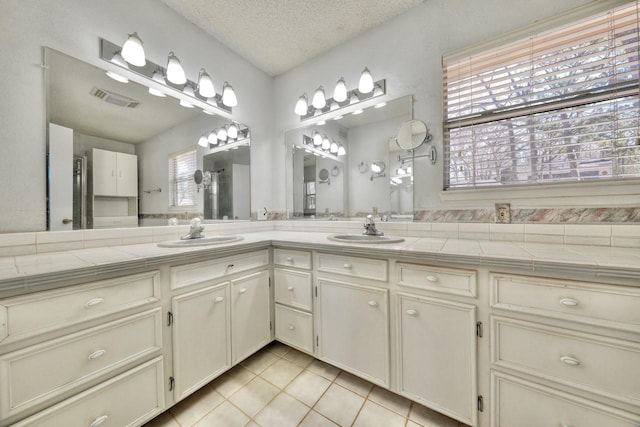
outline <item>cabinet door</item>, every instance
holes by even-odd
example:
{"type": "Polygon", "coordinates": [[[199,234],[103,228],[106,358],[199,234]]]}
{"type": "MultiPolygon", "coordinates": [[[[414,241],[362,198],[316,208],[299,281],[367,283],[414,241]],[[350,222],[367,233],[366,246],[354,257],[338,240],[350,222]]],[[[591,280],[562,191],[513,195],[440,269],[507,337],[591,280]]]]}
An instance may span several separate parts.
{"type": "Polygon", "coordinates": [[[476,306],[436,299],[399,294],[398,309],[400,336],[399,334],[400,389],[401,393],[422,404],[472,426],[477,425],[476,402],[477,398],[476,377],[476,306]]]}
{"type": "Polygon", "coordinates": [[[377,384],[389,387],[389,345],[388,290],[352,284],[319,279],[319,316],[319,353],[321,359],[359,375],[377,384]]]}
{"type": "Polygon", "coordinates": [[[116,170],[116,152],[97,149],[92,149],[92,165],[93,195],[112,196],[117,195],[116,170]]]}
{"type": "Polygon", "coordinates": [[[222,284],[178,296],[172,299],[172,308],[174,317],[173,334],[173,355],[175,386],[175,401],[180,400],[195,391],[230,367],[230,359],[229,290],[228,281],[222,284]]]}
{"type": "Polygon", "coordinates": [[[138,184],[137,161],[137,157],[138,156],[124,153],[117,153],[117,172],[116,176],[117,180],[117,196],[136,197],[138,194],[138,184]]]}
{"type": "Polygon", "coordinates": [[[267,271],[264,271],[231,281],[232,303],[232,344],[233,364],[238,363],[264,346],[271,341],[271,329],[270,325],[271,313],[271,308],[269,286],[269,275],[267,271]]]}

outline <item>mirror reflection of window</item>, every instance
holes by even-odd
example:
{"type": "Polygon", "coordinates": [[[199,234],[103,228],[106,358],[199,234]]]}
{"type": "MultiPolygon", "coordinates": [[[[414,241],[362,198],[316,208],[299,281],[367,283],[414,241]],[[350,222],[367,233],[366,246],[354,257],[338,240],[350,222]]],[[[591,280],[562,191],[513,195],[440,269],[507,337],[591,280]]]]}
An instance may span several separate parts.
{"type": "Polygon", "coordinates": [[[169,158],[169,203],[170,207],[179,207],[194,206],[197,204],[196,193],[196,184],[193,178],[196,168],[196,149],[173,154],[169,158]]]}

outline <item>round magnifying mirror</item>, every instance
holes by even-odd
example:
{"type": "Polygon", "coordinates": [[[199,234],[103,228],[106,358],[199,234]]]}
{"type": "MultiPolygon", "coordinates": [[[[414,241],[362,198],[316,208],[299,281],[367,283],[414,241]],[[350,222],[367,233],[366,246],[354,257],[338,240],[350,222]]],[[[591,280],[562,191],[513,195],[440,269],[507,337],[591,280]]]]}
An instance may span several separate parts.
{"type": "Polygon", "coordinates": [[[420,120],[410,120],[403,123],[398,133],[397,142],[400,148],[407,150],[412,150],[417,148],[425,142],[431,140],[431,135],[429,135],[426,124],[420,120]]]}
{"type": "Polygon", "coordinates": [[[201,184],[203,180],[203,174],[201,170],[195,170],[193,178],[194,180],[197,185],[201,184]]]}
{"type": "Polygon", "coordinates": [[[320,181],[325,181],[329,178],[329,174],[328,170],[323,168],[319,172],[319,177],[320,181]]]}

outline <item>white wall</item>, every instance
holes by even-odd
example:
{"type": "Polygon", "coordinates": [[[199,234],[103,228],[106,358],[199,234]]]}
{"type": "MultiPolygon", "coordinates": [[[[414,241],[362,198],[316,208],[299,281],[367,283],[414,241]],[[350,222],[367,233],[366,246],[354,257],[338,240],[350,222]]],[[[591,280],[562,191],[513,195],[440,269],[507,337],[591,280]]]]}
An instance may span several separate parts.
{"type": "MultiPolygon", "coordinates": [[[[102,68],[103,61],[99,59],[99,36],[117,43],[123,43],[128,33],[137,31],[143,40],[146,53],[150,60],[163,65],[169,51],[173,50],[181,60],[189,78],[195,80],[200,67],[207,68],[218,88],[226,79],[232,84],[237,94],[239,105],[234,108],[234,118],[251,127],[253,156],[270,163],[283,153],[272,151],[273,117],[268,113],[272,104],[273,79],[259,70],[156,0],[57,0],[53,1],[31,0],[1,0],[0,7],[0,49],[2,53],[0,60],[0,91],[4,100],[0,105],[0,168],[3,184],[0,188],[0,197],[3,207],[0,211],[0,232],[37,231],[46,229],[46,188],[45,165],[46,111],[44,73],[41,67],[43,46],[47,46],[102,68]]],[[[256,168],[251,174],[253,202],[256,206],[270,206],[272,187],[268,168],[256,168]]]]}
{"type": "MultiPolygon", "coordinates": [[[[321,84],[326,88],[333,88],[339,77],[344,76],[349,89],[355,88],[360,73],[367,65],[375,79],[385,78],[387,83],[387,99],[393,99],[412,93],[415,97],[415,117],[426,122],[434,136],[434,143],[442,154],[442,101],[441,58],[443,54],[489,39],[590,2],[589,0],[428,0],[423,4],[340,46],[276,78],[275,83],[275,120],[278,137],[282,141],[284,131],[299,126],[299,119],[293,111],[296,100],[304,92],[310,93],[321,84]]],[[[415,209],[447,207],[440,199],[439,194],[443,185],[442,155],[434,167],[427,159],[422,159],[414,164],[416,201],[415,209]]],[[[284,154],[274,157],[282,162],[285,158],[283,143],[273,146],[284,154]]],[[[276,197],[274,204],[284,206],[285,200],[276,197]]],[[[284,181],[284,176],[275,176],[276,184],[284,181]]],[[[284,165],[275,164],[274,170],[285,170],[284,165]]],[[[351,210],[359,209],[352,205],[351,210]]]]}

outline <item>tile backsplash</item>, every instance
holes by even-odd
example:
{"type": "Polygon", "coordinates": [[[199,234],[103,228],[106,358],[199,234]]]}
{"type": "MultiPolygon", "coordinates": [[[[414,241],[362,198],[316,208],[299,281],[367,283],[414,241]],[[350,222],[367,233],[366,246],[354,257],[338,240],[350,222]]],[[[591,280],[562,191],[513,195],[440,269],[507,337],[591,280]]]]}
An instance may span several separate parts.
{"type": "MultiPolygon", "coordinates": [[[[617,207],[613,208],[531,208],[527,209],[511,208],[511,222],[526,224],[532,223],[557,224],[598,224],[605,223],[610,224],[635,223],[640,224],[640,207],[617,207]]],[[[495,213],[493,209],[453,209],[449,210],[417,210],[414,216],[414,221],[442,222],[495,223],[495,213]]]]}

